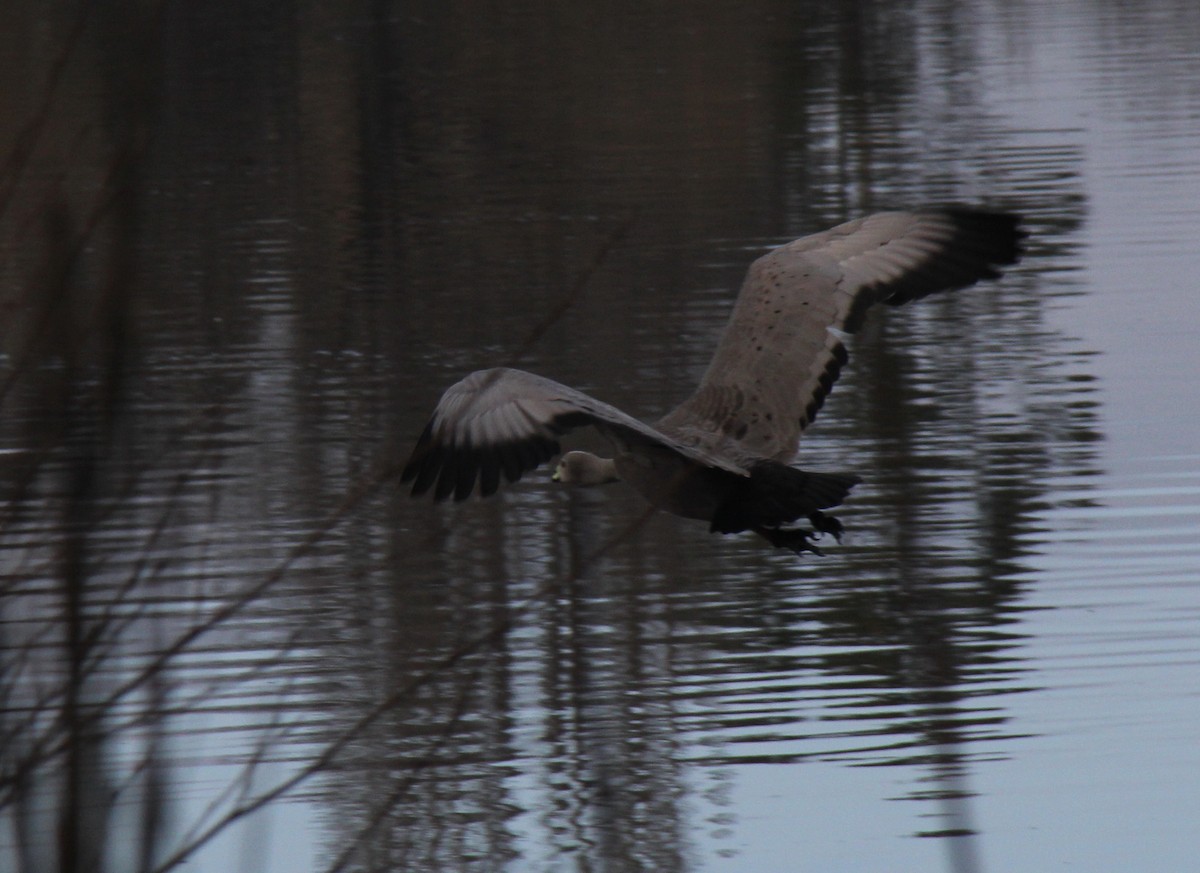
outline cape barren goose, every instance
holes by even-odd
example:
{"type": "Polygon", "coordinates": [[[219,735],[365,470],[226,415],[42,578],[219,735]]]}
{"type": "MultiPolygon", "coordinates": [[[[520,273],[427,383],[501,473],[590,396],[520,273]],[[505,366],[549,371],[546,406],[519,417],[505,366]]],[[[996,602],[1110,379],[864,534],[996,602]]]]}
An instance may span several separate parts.
{"type": "Polygon", "coordinates": [[[496,492],[502,476],[510,483],[560,453],[559,436],[590,424],[612,445],[612,459],[571,451],[560,460],[553,478],[567,484],[588,485],[623,480],[658,508],[685,517],[705,520],[716,533],[755,531],[777,547],[816,552],[812,541],[818,533],[842,534],[842,524],[821,511],[839,505],[859,479],[856,475],[810,472],[791,466],[803,430],[812,422],[848,357],[840,336],[858,329],[872,304],[895,305],[999,276],[999,267],[1017,261],[1022,235],[1017,216],[996,212],[952,208],[874,214],[786,244],[754,260],[710,365],[692,395],[653,426],[591,396],[541,376],[508,367],[476,371],[444,392],[401,475],[417,496],[433,488],[435,498],[463,500],[476,491],[486,497],[496,492]],[[814,530],[793,526],[806,517],[814,530]]]}

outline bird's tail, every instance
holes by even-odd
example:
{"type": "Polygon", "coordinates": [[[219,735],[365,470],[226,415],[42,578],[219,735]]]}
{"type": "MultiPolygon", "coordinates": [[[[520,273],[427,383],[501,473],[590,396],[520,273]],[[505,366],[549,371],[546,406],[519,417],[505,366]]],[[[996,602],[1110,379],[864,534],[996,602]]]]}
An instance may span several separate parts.
{"type": "Polygon", "coordinates": [[[850,490],[862,480],[854,474],[821,473],[805,471],[773,461],[761,461],[751,469],[751,474],[719,508],[712,518],[711,531],[733,533],[751,529],[778,528],[822,510],[840,505],[850,490]]]}

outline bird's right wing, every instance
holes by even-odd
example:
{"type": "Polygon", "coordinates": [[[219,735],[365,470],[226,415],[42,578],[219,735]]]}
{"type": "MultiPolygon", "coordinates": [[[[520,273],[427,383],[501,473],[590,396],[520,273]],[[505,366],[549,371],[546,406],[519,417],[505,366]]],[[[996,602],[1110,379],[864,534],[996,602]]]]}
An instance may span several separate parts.
{"type": "Polygon", "coordinates": [[[433,487],[436,500],[452,495],[460,501],[473,494],[477,479],[482,497],[496,492],[502,475],[511,483],[560,452],[559,436],[590,424],[612,441],[627,445],[649,444],[667,448],[701,465],[719,468],[746,477],[747,471],[727,459],[713,456],[672,439],[610,405],[561,383],[520,370],[500,368],[473,372],[444,392],[401,475],[401,482],[413,481],[412,493],[419,496],[433,487]]]}
{"type": "Polygon", "coordinates": [[[714,357],[694,394],[658,423],[670,436],[708,435],[708,446],[714,451],[790,460],[795,454],[801,432],[814,419],[848,355],[836,332],[851,333],[859,328],[867,310],[876,302],[897,305],[940,291],[963,287],[999,275],[999,267],[1014,262],[1019,254],[1019,218],[1009,214],[961,209],[877,213],[789,243],[758,258],[751,266],[714,357]]]}

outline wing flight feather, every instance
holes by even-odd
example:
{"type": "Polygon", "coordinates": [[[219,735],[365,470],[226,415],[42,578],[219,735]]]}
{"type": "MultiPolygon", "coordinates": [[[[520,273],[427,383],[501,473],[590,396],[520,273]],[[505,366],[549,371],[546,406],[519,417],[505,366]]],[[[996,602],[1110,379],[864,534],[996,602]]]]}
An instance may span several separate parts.
{"type": "Polygon", "coordinates": [[[962,209],[877,213],[780,246],[757,259],[751,266],[715,354],[695,393],[657,424],[667,435],[690,434],[716,453],[770,458],[785,462],[795,456],[800,435],[817,414],[849,355],[837,334],[857,331],[870,307],[878,302],[894,305],[998,276],[1000,267],[1015,261],[1020,251],[1019,218],[1011,214],[962,209]]]}

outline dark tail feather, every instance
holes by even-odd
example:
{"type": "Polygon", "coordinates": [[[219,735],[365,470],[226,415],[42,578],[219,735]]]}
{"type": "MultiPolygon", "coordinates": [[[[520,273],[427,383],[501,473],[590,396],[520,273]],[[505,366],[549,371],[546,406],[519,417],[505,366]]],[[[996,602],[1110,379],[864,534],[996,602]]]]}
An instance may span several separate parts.
{"type": "Polygon", "coordinates": [[[840,505],[853,487],[862,480],[853,474],[820,473],[804,471],[775,462],[765,461],[754,466],[748,479],[719,507],[712,520],[710,529],[715,532],[732,533],[753,529],[780,527],[824,509],[840,505]]]}

